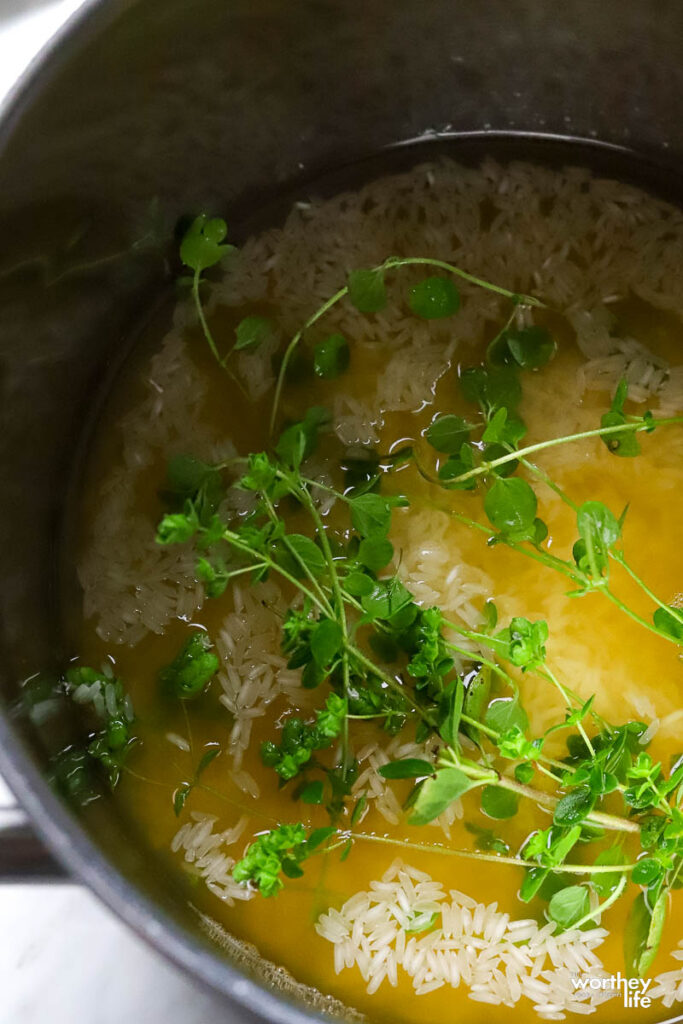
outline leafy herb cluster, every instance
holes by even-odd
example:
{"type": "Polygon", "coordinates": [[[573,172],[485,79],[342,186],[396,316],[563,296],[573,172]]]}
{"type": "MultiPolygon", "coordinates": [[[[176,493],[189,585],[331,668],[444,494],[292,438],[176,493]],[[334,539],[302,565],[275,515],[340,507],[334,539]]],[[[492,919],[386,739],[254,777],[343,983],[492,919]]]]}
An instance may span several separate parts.
{"type": "MultiPolygon", "coordinates": [[[[549,917],[561,927],[584,927],[620,898],[629,885],[638,887],[627,938],[628,970],[643,975],[652,963],[666,916],[668,893],[678,885],[683,855],[683,763],[664,770],[645,750],[643,723],[610,724],[557,677],[547,656],[551,638],[547,622],[518,617],[499,627],[495,603],[486,603],[478,630],[448,619],[439,608],[421,608],[396,573],[397,557],[390,538],[393,517],[411,504],[408,497],[385,493],[384,478],[403,461],[412,459],[423,475],[449,492],[481,490],[487,526],[451,507],[453,519],[567,577],[574,597],[597,591],[635,621],[668,642],[683,642],[683,613],[659,600],[628,564],[621,543],[624,518],[595,500],[578,505],[530,459],[538,452],[561,444],[597,439],[619,458],[640,453],[639,435],[681,420],[626,413],[627,387],[623,382],[595,429],[521,446],[528,431],[520,413],[526,376],[537,372],[555,355],[556,343],[543,324],[521,325],[519,309],[544,309],[541,300],[509,292],[438,259],[393,257],[376,267],[351,271],[344,285],[314,312],[287,344],[271,407],[271,448],[214,468],[186,455],[170,462],[165,497],[167,508],[156,533],[159,544],[194,543],[198,574],[211,598],[219,598],[237,576],[257,583],[273,575],[281,581],[292,602],[283,621],[282,648],[292,668],[301,668],[304,688],[325,688],[325,698],[310,720],[290,718],[260,752],[280,785],[291,785],[295,800],[326,806],[331,824],[308,835],[302,823],[284,824],[256,838],[236,866],[233,877],[271,897],[282,887],[282,876],[297,878],[308,856],[365,841],[392,841],[357,831],[365,796],[349,806],[357,771],[352,733],[355,720],[376,719],[391,734],[408,729],[425,747],[425,756],[385,764],[380,774],[408,788],[404,803],[410,825],[421,826],[435,819],[460,797],[495,824],[515,816],[522,800],[550,812],[516,852],[493,830],[469,821],[474,850],[437,849],[440,853],[516,865],[522,870],[521,899],[544,899],[549,917]],[[403,266],[424,267],[431,272],[403,296],[413,315],[428,320],[456,315],[464,299],[454,281],[494,291],[511,308],[504,326],[488,346],[485,363],[460,372],[459,387],[474,409],[467,419],[448,411],[435,418],[421,442],[388,459],[339,459],[340,482],[334,487],[307,477],[307,461],[327,434],[330,416],[318,406],[274,435],[288,368],[301,339],[337,304],[345,300],[369,317],[385,309],[394,276],[403,266]],[[554,490],[576,516],[576,539],[566,559],[549,550],[537,493],[530,480],[554,490]],[[530,735],[519,684],[525,674],[534,674],[561,695],[565,715],[539,736],[530,735]],[[628,573],[655,605],[650,621],[624,604],[612,589],[611,570],[616,564],[628,573]],[[219,511],[227,487],[238,487],[252,496],[251,512],[225,519],[219,511]],[[325,521],[317,499],[321,487],[336,501],[335,526],[325,521]],[[566,737],[566,756],[558,760],[549,752],[558,732],[566,737]],[[289,529],[293,520],[308,523],[304,533],[289,529]],[[435,456],[434,468],[424,464],[426,449],[435,456]]],[[[181,245],[181,261],[193,271],[192,288],[201,326],[215,358],[226,367],[203,313],[200,288],[203,272],[230,254],[225,223],[202,216],[193,222],[181,245]]],[[[202,692],[219,666],[205,634],[195,633],[160,677],[164,686],[182,701],[202,692]]],[[[318,377],[331,380],[347,370],[353,355],[345,337],[331,333],[315,345],[312,368],[318,377]]],[[[239,322],[232,351],[261,345],[277,328],[256,313],[239,322]]],[[[178,814],[204,766],[200,762],[195,781],[175,793],[178,814]]]]}

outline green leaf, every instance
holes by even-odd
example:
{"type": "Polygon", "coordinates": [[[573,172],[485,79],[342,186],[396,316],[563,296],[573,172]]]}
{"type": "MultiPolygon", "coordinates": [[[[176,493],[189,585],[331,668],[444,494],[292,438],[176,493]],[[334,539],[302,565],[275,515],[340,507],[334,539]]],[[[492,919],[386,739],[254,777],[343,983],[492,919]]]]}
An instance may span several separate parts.
{"type": "Polygon", "coordinates": [[[550,874],[549,868],[539,867],[531,867],[526,873],[520,888],[520,897],[524,902],[528,902],[535,897],[550,874]]]}
{"type": "Polygon", "coordinates": [[[348,369],[350,362],[350,350],[347,342],[343,335],[337,333],[330,335],[315,346],[313,363],[315,374],[324,379],[334,379],[338,377],[348,369]]]}
{"type": "Polygon", "coordinates": [[[310,647],[314,658],[319,667],[323,669],[327,668],[337,656],[342,648],[343,636],[341,628],[336,621],[329,619],[321,619],[315,627],[311,635],[310,647]]]}
{"type": "Polygon", "coordinates": [[[523,617],[516,617],[512,619],[509,627],[497,633],[491,640],[491,645],[498,655],[516,666],[526,670],[540,666],[545,661],[546,655],[545,643],[549,634],[547,623],[543,619],[533,622],[523,617]]]}
{"type": "Polygon", "coordinates": [[[364,793],[362,794],[356,803],[351,814],[350,823],[353,828],[361,819],[364,810],[367,805],[367,799],[364,793]]]}
{"type": "Polygon", "coordinates": [[[481,827],[475,823],[465,822],[465,827],[475,838],[474,845],[476,849],[488,852],[492,852],[504,855],[510,852],[510,846],[501,838],[495,834],[492,830],[481,827]]]}
{"type": "Polygon", "coordinates": [[[664,869],[662,865],[654,858],[648,857],[638,861],[632,871],[631,876],[632,881],[636,884],[644,886],[648,886],[660,878],[664,869]]]}
{"type": "Polygon", "coordinates": [[[460,723],[465,694],[464,686],[460,679],[456,679],[451,685],[446,695],[446,713],[439,730],[441,737],[448,745],[457,749],[460,743],[459,736],[460,723]]]}
{"type": "Polygon", "coordinates": [[[527,482],[518,478],[497,479],[487,493],[484,502],[484,509],[487,517],[494,527],[505,534],[516,535],[529,531],[533,526],[537,508],[536,494],[527,482]]]}
{"type": "Polygon", "coordinates": [[[199,761],[195,775],[195,780],[198,780],[206,769],[221,753],[221,747],[217,745],[207,750],[202,756],[199,761]]]}
{"type": "Polygon", "coordinates": [[[187,782],[183,782],[174,793],[173,798],[173,807],[176,817],[179,817],[185,805],[187,799],[193,787],[187,782]]]}
{"type": "Polygon", "coordinates": [[[323,801],[324,786],[322,780],[315,780],[306,785],[301,792],[300,798],[303,803],[311,805],[320,805],[323,801]]]}
{"type": "Polygon", "coordinates": [[[603,571],[608,565],[608,553],[619,538],[621,533],[619,523],[610,510],[602,502],[590,501],[581,505],[577,513],[577,523],[579,535],[585,546],[585,556],[587,567],[595,578],[601,576],[603,571]]]}
{"type": "Polygon", "coordinates": [[[325,572],[326,566],[325,560],[323,554],[314,541],[304,535],[296,534],[287,534],[287,543],[289,547],[294,553],[299,561],[316,577],[320,576],[325,572]]]}
{"type": "MultiPolygon", "coordinates": [[[[634,430],[622,430],[601,437],[601,439],[610,452],[620,457],[636,457],[642,449],[634,430]]],[[[601,417],[601,427],[617,427],[627,423],[627,418],[624,412],[624,405],[627,398],[628,388],[628,381],[623,377],[617,386],[610,410],[601,417]]]]}
{"type": "Polygon", "coordinates": [[[572,826],[585,820],[586,816],[592,811],[595,803],[595,796],[587,786],[578,786],[560,799],[555,809],[553,819],[555,824],[563,826],[572,826]]]}
{"type": "Polygon", "coordinates": [[[455,314],[460,306],[460,293],[451,278],[436,276],[430,276],[417,284],[410,290],[409,299],[409,305],[412,312],[421,318],[430,320],[444,318],[455,314]]]}
{"type": "Polygon", "coordinates": [[[488,598],[484,605],[483,613],[485,626],[488,631],[494,629],[498,621],[498,609],[493,599],[488,598]]]}
{"type": "Polygon", "coordinates": [[[524,785],[529,785],[532,781],[534,777],[535,771],[533,764],[529,762],[525,762],[515,766],[514,772],[515,780],[524,785]]]}
{"type": "MultiPolygon", "coordinates": [[[[621,876],[619,872],[609,873],[591,874],[591,884],[601,898],[607,898],[618,886],[621,876]]],[[[603,851],[596,857],[594,864],[598,866],[615,865],[624,864],[624,855],[622,845],[619,843],[603,851]]]]}
{"type": "Polygon", "coordinates": [[[577,885],[571,885],[554,894],[549,902],[549,917],[563,929],[568,929],[588,913],[590,906],[589,893],[585,887],[577,885]]]}
{"type": "Polygon", "coordinates": [[[202,693],[218,670],[219,660],[212,650],[211,640],[204,631],[194,631],[173,661],[159,671],[159,679],[162,686],[169,695],[185,700],[196,698],[202,693]]]}
{"type": "Polygon", "coordinates": [[[476,488],[476,480],[472,477],[462,481],[456,481],[455,478],[462,476],[474,468],[474,461],[473,448],[466,443],[461,446],[459,456],[450,456],[439,469],[438,476],[443,486],[447,489],[455,489],[470,490],[476,488]]]}
{"type": "Polygon", "coordinates": [[[157,544],[163,545],[180,544],[185,543],[198,533],[199,524],[196,513],[193,509],[187,513],[168,514],[164,515],[158,525],[155,540],[157,544]]]}
{"type": "MultiPolygon", "coordinates": [[[[626,429],[622,431],[617,431],[604,435],[601,439],[610,452],[616,456],[629,458],[638,456],[642,450],[635,431],[631,429],[626,429]]],[[[601,427],[605,428],[619,426],[627,422],[626,417],[614,412],[608,412],[601,416],[601,427]]]]}
{"type": "Polygon", "coordinates": [[[351,595],[357,597],[363,597],[371,594],[375,586],[375,581],[369,576],[361,572],[353,572],[343,579],[342,583],[345,590],[351,595]]]}
{"type": "Polygon", "coordinates": [[[351,520],[354,527],[362,537],[385,537],[389,530],[391,523],[391,505],[385,497],[372,493],[366,493],[354,498],[350,501],[351,520]]]}
{"type": "MultiPolygon", "coordinates": [[[[499,735],[495,742],[503,757],[512,760],[520,759],[531,762],[538,761],[543,740],[527,741],[523,731],[516,726],[499,735]]],[[[527,765],[518,765],[514,773],[518,782],[530,782],[534,774],[533,764],[527,765]]]]}
{"type": "Polygon", "coordinates": [[[557,345],[546,328],[538,326],[530,326],[525,328],[515,329],[509,329],[505,334],[505,338],[509,352],[517,364],[524,369],[538,369],[547,364],[555,354],[557,345]]]}
{"type": "Polygon", "coordinates": [[[441,913],[440,911],[435,911],[431,913],[423,912],[413,912],[410,923],[404,927],[405,934],[419,934],[428,931],[433,927],[441,913]]]}
{"type": "Polygon", "coordinates": [[[336,829],[330,826],[326,826],[314,830],[310,835],[306,844],[309,853],[313,852],[336,833],[336,829]]]}
{"type": "MultiPolygon", "coordinates": [[[[467,717],[477,721],[483,722],[483,717],[489,701],[491,688],[491,674],[489,669],[484,667],[469,683],[466,689],[463,704],[463,712],[467,717]]],[[[477,740],[479,735],[478,731],[468,724],[464,729],[473,739],[477,740]]]]}
{"type": "Polygon", "coordinates": [[[483,723],[490,728],[500,733],[505,733],[510,730],[516,728],[524,732],[528,726],[528,717],[519,702],[519,698],[517,694],[510,698],[497,698],[492,701],[487,709],[483,723]]]}
{"type": "Polygon", "coordinates": [[[412,601],[412,597],[406,589],[404,594],[401,590],[402,586],[398,580],[396,585],[392,586],[390,581],[376,581],[371,592],[361,598],[361,603],[369,621],[373,621],[378,619],[387,620],[397,611],[412,601]]]}
{"type": "Polygon", "coordinates": [[[281,865],[282,872],[287,877],[291,879],[296,879],[303,876],[303,871],[296,862],[296,861],[289,858],[283,858],[281,865]]]}
{"type": "MultiPolygon", "coordinates": [[[[525,436],[527,429],[524,423],[517,417],[509,417],[507,409],[503,407],[497,410],[488,422],[481,439],[488,445],[516,447],[517,443],[525,436]]],[[[486,456],[486,461],[493,461],[495,457],[499,457],[507,452],[501,449],[500,454],[495,456],[492,449],[487,449],[486,456]]],[[[514,467],[515,463],[507,464],[514,467]]],[[[500,467],[502,476],[502,471],[504,467],[500,467]]]]}
{"type": "Polygon", "coordinates": [[[451,803],[476,785],[460,770],[456,768],[443,768],[434,777],[427,779],[420,789],[419,793],[415,802],[413,813],[409,820],[409,824],[418,825],[427,824],[439,816],[451,803]]]}
{"type": "Polygon", "coordinates": [[[349,272],[347,280],[350,302],[359,311],[366,314],[379,312],[387,306],[387,298],[383,271],[379,269],[360,269],[349,272]]]}
{"type": "Polygon", "coordinates": [[[275,448],[276,452],[284,462],[294,468],[298,468],[304,460],[312,454],[317,444],[319,428],[330,423],[330,413],[322,407],[315,406],[308,409],[303,420],[290,425],[282,433],[275,448]]]}
{"type": "Polygon", "coordinates": [[[385,538],[377,536],[371,536],[363,539],[359,545],[358,554],[359,561],[368,568],[373,571],[378,571],[384,568],[393,558],[394,550],[393,546],[390,541],[385,538]]]}
{"type": "Polygon", "coordinates": [[[488,785],[483,788],[481,796],[481,805],[482,811],[492,818],[501,820],[513,817],[518,811],[519,797],[514,793],[504,788],[493,785],[488,785]]]}
{"type": "Polygon", "coordinates": [[[200,214],[192,223],[183,237],[180,247],[180,257],[183,263],[193,270],[200,272],[211,267],[220,261],[225,254],[235,250],[235,246],[223,244],[227,234],[227,224],[220,218],[209,219],[206,214],[200,214]]]}
{"type": "Polygon", "coordinates": [[[629,977],[644,977],[654,961],[660,944],[666,916],[668,894],[666,890],[659,895],[651,911],[644,893],[639,894],[631,908],[624,931],[624,953],[627,973],[629,977]]]}
{"type": "Polygon", "coordinates": [[[430,445],[438,452],[453,455],[459,453],[463,444],[467,442],[472,426],[460,416],[449,414],[437,416],[428,428],[425,436],[430,445]]]}
{"type": "Polygon", "coordinates": [[[379,774],[386,779],[400,779],[419,778],[433,775],[435,771],[434,765],[426,760],[414,758],[405,758],[405,759],[394,761],[382,766],[378,770],[379,774]]]}
{"type": "Polygon", "coordinates": [[[683,623],[678,616],[682,614],[681,609],[675,608],[671,610],[677,614],[673,614],[664,608],[658,607],[653,614],[653,624],[660,630],[665,633],[678,643],[683,643],[683,623]]]}
{"type": "Polygon", "coordinates": [[[271,320],[263,316],[251,315],[242,319],[236,329],[236,340],[234,346],[235,350],[255,349],[270,339],[274,333],[274,326],[271,320]]]}
{"type": "Polygon", "coordinates": [[[491,368],[481,367],[473,367],[462,371],[460,378],[460,386],[465,399],[479,404],[486,415],[491,415],[497,410],[505,406],[509,416],[515,411],[522,398],[522,391],[517,371],[512,367],[491,368]]]}

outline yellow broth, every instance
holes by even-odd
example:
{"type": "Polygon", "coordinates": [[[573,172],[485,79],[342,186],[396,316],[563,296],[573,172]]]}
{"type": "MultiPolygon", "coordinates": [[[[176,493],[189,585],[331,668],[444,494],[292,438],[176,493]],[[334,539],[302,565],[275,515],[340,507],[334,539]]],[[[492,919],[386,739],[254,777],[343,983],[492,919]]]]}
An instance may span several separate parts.
{"type": "MultiPolygon", "coordinates": [[[[186,872],[181,855],[170,853],[171,840],[191,810],[215,814],[222,830],[247,814],[250,826],[238,845],[277,822],[301,820],[313,826],[327,824],[325,811],[291,800],[292,785],[279,790],[275,774],[260,762],[259,742],[277,736],[284,716],[293,711],[282,697],[256,723],[244,765],[260,784],[260,799],[248,798],[230,782],[228,758],[220,756],[211,764],[177,819],[172,796],[182,782],[190,780],[206,744],[225,744],[232,724],[214,681],[207,696],[185,705],[160,696],[158,670],[172,660],[194,622],[215,635],[231,606],[230,590],[221,598],[206,602],[192,623],[175,621],[160,635],[150,634],[132,647],[102,642],[90,621],[76,621],[76,648],[82,663],[97,665],[110,658],[132,697],[136,713],[135,733],[141,741],[131,754],[114,797],[171,877],[186,872]],[[193,749],[187,753],[168,743],[169,730],[188,738],[193,749]]],[[[314,921],[322,911],[340,904],[383,874],[397,855],[451,888],[457,888],[516,917],[542,916],[542,904],[523,905],[517,896],[522,874],[519,868],[483,863],[358,841],[344,863],[337,852],[307,861],[303,879],[289,881],[274,901],[257,898],[228,908],[195,879],[187,891],[194,905],[303,981],[378,1020],[419,1024],[443,1019],[471,1024],[482,1019],[482,1006],[468,998],[468,989],[444,987],[418,999],[401,971],[396,989],[386,982],[370,997],[357,968],[334,974],[332,944],[315,934],[314,921]]],[[[591,668],[566,679],[584,699],[591,695],[591,678],[601,679],[595,707],[615,724],[636,716],[623,694],[634,689],[648,697],[661,719],[680,708],[681,669],[678,648],[641,629],[599,595],[567,599],[567,580],[502,545],[488,547],[484,536],[452,520],[449,526],[461,560],[484,570],[491,577],[502,624],[515,614],[549,619],[548,659],[591,668]]],[[[565,450],[547,449],[536,460],[576,501],[599,499],[617,513],[629,502],[623,541],[632,566],[667,603],[676,600],[683,586],[679,491],[670,481],[681,465],[683,428],[672,427],[642,438],[642,454],[636,459],[616,459],[597,438],[573,445],[577,458],[567,461],[565,450]]],[[[563,434],[577,421],[596,423],[610,401],[606,393],[586,392],[579,409],[571,407],[571,382],[583,360],[563,319],[546,315],[559,343],[558,355],[543,370],[523,375],[524,398],[520,410],[528,426],[527,442],[563,434]]],[[[212,359],[198,330],[187,330],[187,342],[209,388],[200,415],[244,453],[266,449],[271,392],[258,402],[247,402],[212,359]]],[[[154,323],[104,415],[90,458],[82,509],[84,531],[98,501],[100,482],[121,459],[120,417],[140,399],[140,377],[164,327],[154,323]]],[[[495,829],[507,838],[514,853],[534,827],[549,825],[548,815],[526,801],[511,822],[492,822],[479,811],[477,793],[464,797],[465,817],[453,825],[450,845],[436,830],[389,824],[373,809],[359,827],[363,833],[472,850],[473,841],[464,821],[495,829]]],[[[395,512],[392,538],[398,554],[407,543],[421,502],[453,508],[484,522],[480,495],[442,490],[427,483],[411,465],[390,476],[387,487],[410,495],[414,507],[395,512]]],[[[472,416],[472,407],[462,400],[452,370],[436,384],[433,403],[419,412],[387,415],[378,449],[385,453],[404,438],[416,442],[424,459],[433,458],[421,436],[437,411],[472,416]]],[[[335,382],[310,382],[287,388],[285,410],[291,416],[313,403],[325,405],[339,388],[362,398],[374,394],[374,377],[382,371],[382,355],[364,349],[359,359],[351,337],[352,370],[335,382]]],[[[634,299],[616,310],[622,325],[653,350],[677,363],[680,337],[679,321],[634,299]]],[[[538,483],[539,513],[550,525],[550,550],[566,555],[576,532],[573,514],[538,483]]],[[[161,514],[166,452],[159,451],[154,465],[139,478],[134,509],[145,514],[152,532],[161,514]]],[[[611,934],[598,951],[607,971],[623,971],[622,940],[626,914],[637,889],[629,887],[630,895],[606,913],[603,922],[611,934]]],[[[681,896],[676,892],[654,973],[676,967],[669,955],[681,936],[677,923],[681,896]]],[[[556,700],[542,681],[520,677],[522,697],[531,710],[530,735],[534,735],[534,709],[556,700]]],[[[680,725],[655,736],[649,751],[666,766],[683,745],[680,725]]],[[[652,608],[625,573],[614,570],[615,592],[647,618],[652,608]]],[[[501,1021],[527,1020],[534,1011],[525,999],[511,1009],[500,1005],[483,1011],[501,1021]]],[[[239,311],[213,317],[214,332],[229,338],[239,311]]],[[[659,1004],[648,1010],[629,1010],[635,1020],[656,1021],[669,1015],[659,1004]]],[[[607,1022],[620,1015],[619,1000],[597,1009],[594,1019],[607,1022]]],[[[462,356],[463,366],[481,361],[487,338],[462,356]]],[[[382,740],[383,732],[372,723],[364,723],[357,733],[382,740]]],[[[393,783],[402,798],[411,784],[393,783]]]]}

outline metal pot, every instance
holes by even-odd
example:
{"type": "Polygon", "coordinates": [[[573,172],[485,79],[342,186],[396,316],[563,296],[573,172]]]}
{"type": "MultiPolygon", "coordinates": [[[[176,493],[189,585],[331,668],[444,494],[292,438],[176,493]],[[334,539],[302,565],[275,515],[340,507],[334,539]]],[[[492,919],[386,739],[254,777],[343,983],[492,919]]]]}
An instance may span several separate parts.
{"type": "MultiPolygon", "coordinates": [[[[21,680],[59,660],[62,652],[58,572],[68,490],[102,386],[125,355],[125,339],[168,284],[166,254],[179,216],[206,208],[239,222],[247,211],[271,218],[293,188],[344,165],[361,178],[390,162],[408,164],[425,155],[412,146],[446,146],[466,157],[492,150],[561,161],[572,157],[675,195],[681,179],[683,128],[677,101],[683,96],[683,11],[677,0],[563,0],[307,0],[88,0],[18,87],[0,125],[0,343],[2,402],[0,453],[2,557],[0,691],[0,767],[57,864],[90,887],[137,932],[191,974],[265,1019],[290,1023],[315,1020],[329,1005],[297,989],[225,936],[222,950],[205,934],[114,807],[103,803],[87,824],[54,792],[45,777],[45,765],[59,738],[35,720],[19,697],[21,680]]],[[[37,877],[52,863],[15,820],[0,844],[0,873],[37,877]]],[[[335,173],[326,174],[324,188],[334,189],[335,173]]]]}

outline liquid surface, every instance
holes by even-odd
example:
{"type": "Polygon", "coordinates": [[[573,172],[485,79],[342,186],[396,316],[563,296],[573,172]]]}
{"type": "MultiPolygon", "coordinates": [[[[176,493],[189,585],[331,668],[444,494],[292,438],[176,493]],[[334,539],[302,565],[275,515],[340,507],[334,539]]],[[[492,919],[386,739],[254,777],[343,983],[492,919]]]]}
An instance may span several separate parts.
{"type": "MultiPolygon", "coordinates": [[[[277,614],[290,595],[271,581],[253,594],[242,584],[206,602],[194,580],[193,553],[160,551],[154,547],[168,457],[183,452],[216,461],[268,448],[273,385],[270,352],[242,356],[234,361],[245,395],[213,361],[188,303],[176,311],[174,326],[161,347],[156,323],[111,402],[92,450],[84,494],[80,573],[85,593],[85,615],[76,621],[78,658],[86,665],[110,661],[133,699],[138,737],[115,794],[153,854],[177,877],[190,867],[170,844],[194,813],[216,816],[215,832],[247,822],[228,854],[237,859],[249,838],[285,820],[327,825],[326,811],[296,802],[258,755],[262,740],[278,740],[283,722],[295,712],[307,718],[322,698],[297,686],[275,661],[269,690],[255,683],[256,700],[242,708],[238,696],[253,675],[239,675],[248,659],[229,650],[237,627],[263,613],[266,654],[278,657],[277,614]],[[196,625],[207,629],[222,657],[221,675],[197,702],[170,701],[160,695],[158,676],[196,625]],[[214,744],[221,748],[176,816],[173,795],[194,776],[200,757],[214,744]]],[[[342,204],[324,216],[318,231],[314,213],[300,209],[288,234],[246,244],[239,266],[205,296],[215,337],[230,340],[241,316],[264,313],[278,320],[282,339],[291,335],[353,267],[372,265],[390,255],[427,255],[456,262],[502,286],[550,298],[532,322],[548,328],[558,345],[552,362],[522,377],[526,443],[595,428],[621,376],[630,377],[634,411],[680,414],[681,319],[664,281],[635,288],[633,260],[614,256],[650,217],[656,228],[668,221],[660,206],[627,189],[616,199],[604,185],[605,224],[587,223],[566,252],[551,233],[594,216],[581,208],[577,178],[557,172],[460,172],[421,169],[346,205],[380,219],[382,199],[392,203],[387,229],[351,235],[357,223],[342,204]],[[606,252],[614,261],[613,277],[588,265],[606,252]],[[520,232],[529,218],[521,250],[509,238],[514,219],[520,232]],[[421,204],[420,189],[438,191],[441,176],[443,195],[421,204]],[[262,269],[275,252],[275,278],[262,269]],[[325,247],[336,236],[338,244],[324,264],[325,247]],[[337,237],[329,225],[341,217],[337,237]]],[[[635,719],[654,725],[650,754],[666,766],[683,746],[679,649],[640,627],[599,594],[567,599],[568,580],[450,517],[452,509],[485,524],[481,496],[429,484],[411,462],[386,480],[386,491],[409,495],[411,506],[395,512],[391,535],[399,574],[419,602],[438,605],[475,628],[487,598],[495,598],[501,624],[517,614],[549,622],[548,658],[558,677],[614,724],[635,719]]],[[[421,275],[406,270],[386,316],[334,310],[310,344],[334,329],[344,332],[351,350],[350,370],[329,383],[301,374],[286,385],[283,416],[295,420],[313,403],[333,410],[333,428],[308,472],[334,477],[339,451],[370,445],[383,454],[409,443],[434,462],[423,436],[436,414],[474,415],[457,386],[458,371],[479,363],[510,310],[498,297],[463,289],[463,312],[447,321],[408,323],[401,293],[421,275]]],[[[456,1019],[474,1024],[483,1012],[464,984],[416,996],[405,973],[370,996],[357,968],[334,971],[333,947],[313,927],[318,917],[379,880],[397,856],[443,884],[519,918],[542,917],[543,905],[518,900],[521,869],[358,841],[344,862],[336,852],[308,862],[303,879],[289,880],[275,900],[222,901],[197,876],[185,875],[193,904],[303,981],[378,1020],[415,1022],[456,1019]]],[[[643,438],[638,458],[616,458],[597,437],[539,452],[534,461],[578,504],[595,499],[618,513],[628,504],[622,539],[632,567],[666,603],[677,603],[683,586],[678,500],[683,428],[675,426],[643,438]]],[[[511,822],[492,822],[468,796],[444,829],[388,820],[373,798],[359,826],[364,834],[473,850],[472,826],[496,828],[515,852],[531,832],[551,821],[528,800],[511,822]]],[[[550,488],[533,483],[549,534],[543,548],[566,557],[576,535],[575,516],[550,488]]],[[[543,679],[519,676],[531,737],[562,716],[562,701],[543,679]]],[[[597,952],[608,974],[623,969],[622,936],[631,899],[623,899],[603,916],[609,934],[597,952]]],[[[676,894],[653,973],[675,969],[680,895],[676,894]]],[[[649,620],[652,605],[628,575],[617,567],[612,578],[614,592],[637,613],[649,620]]],[[[351,740],[356,754],[394,743],[374,722],[357,722],[351,740]]],[[[679,224],[671,223],[675,245],[653,230],[654,260],[666,261],[671,278],[680,269],[679,224]]],[[[528,1019],[533,1007],[523,999],[513,1007],[485,1007],[498,1020],[528,1019]]],[[[629,1012],[644,1021],[664,1020],[671,1012],[659,1005],[629,1012]]],[[[619,1002],[606,1002],[594,1019],[613,1020],[619,1002]]],[[[338,504],[326,510],[326,524],[333,530],[341,515],[338,504]]],[[[388,783],[400,805],[411,783],[388,783]]]]}

